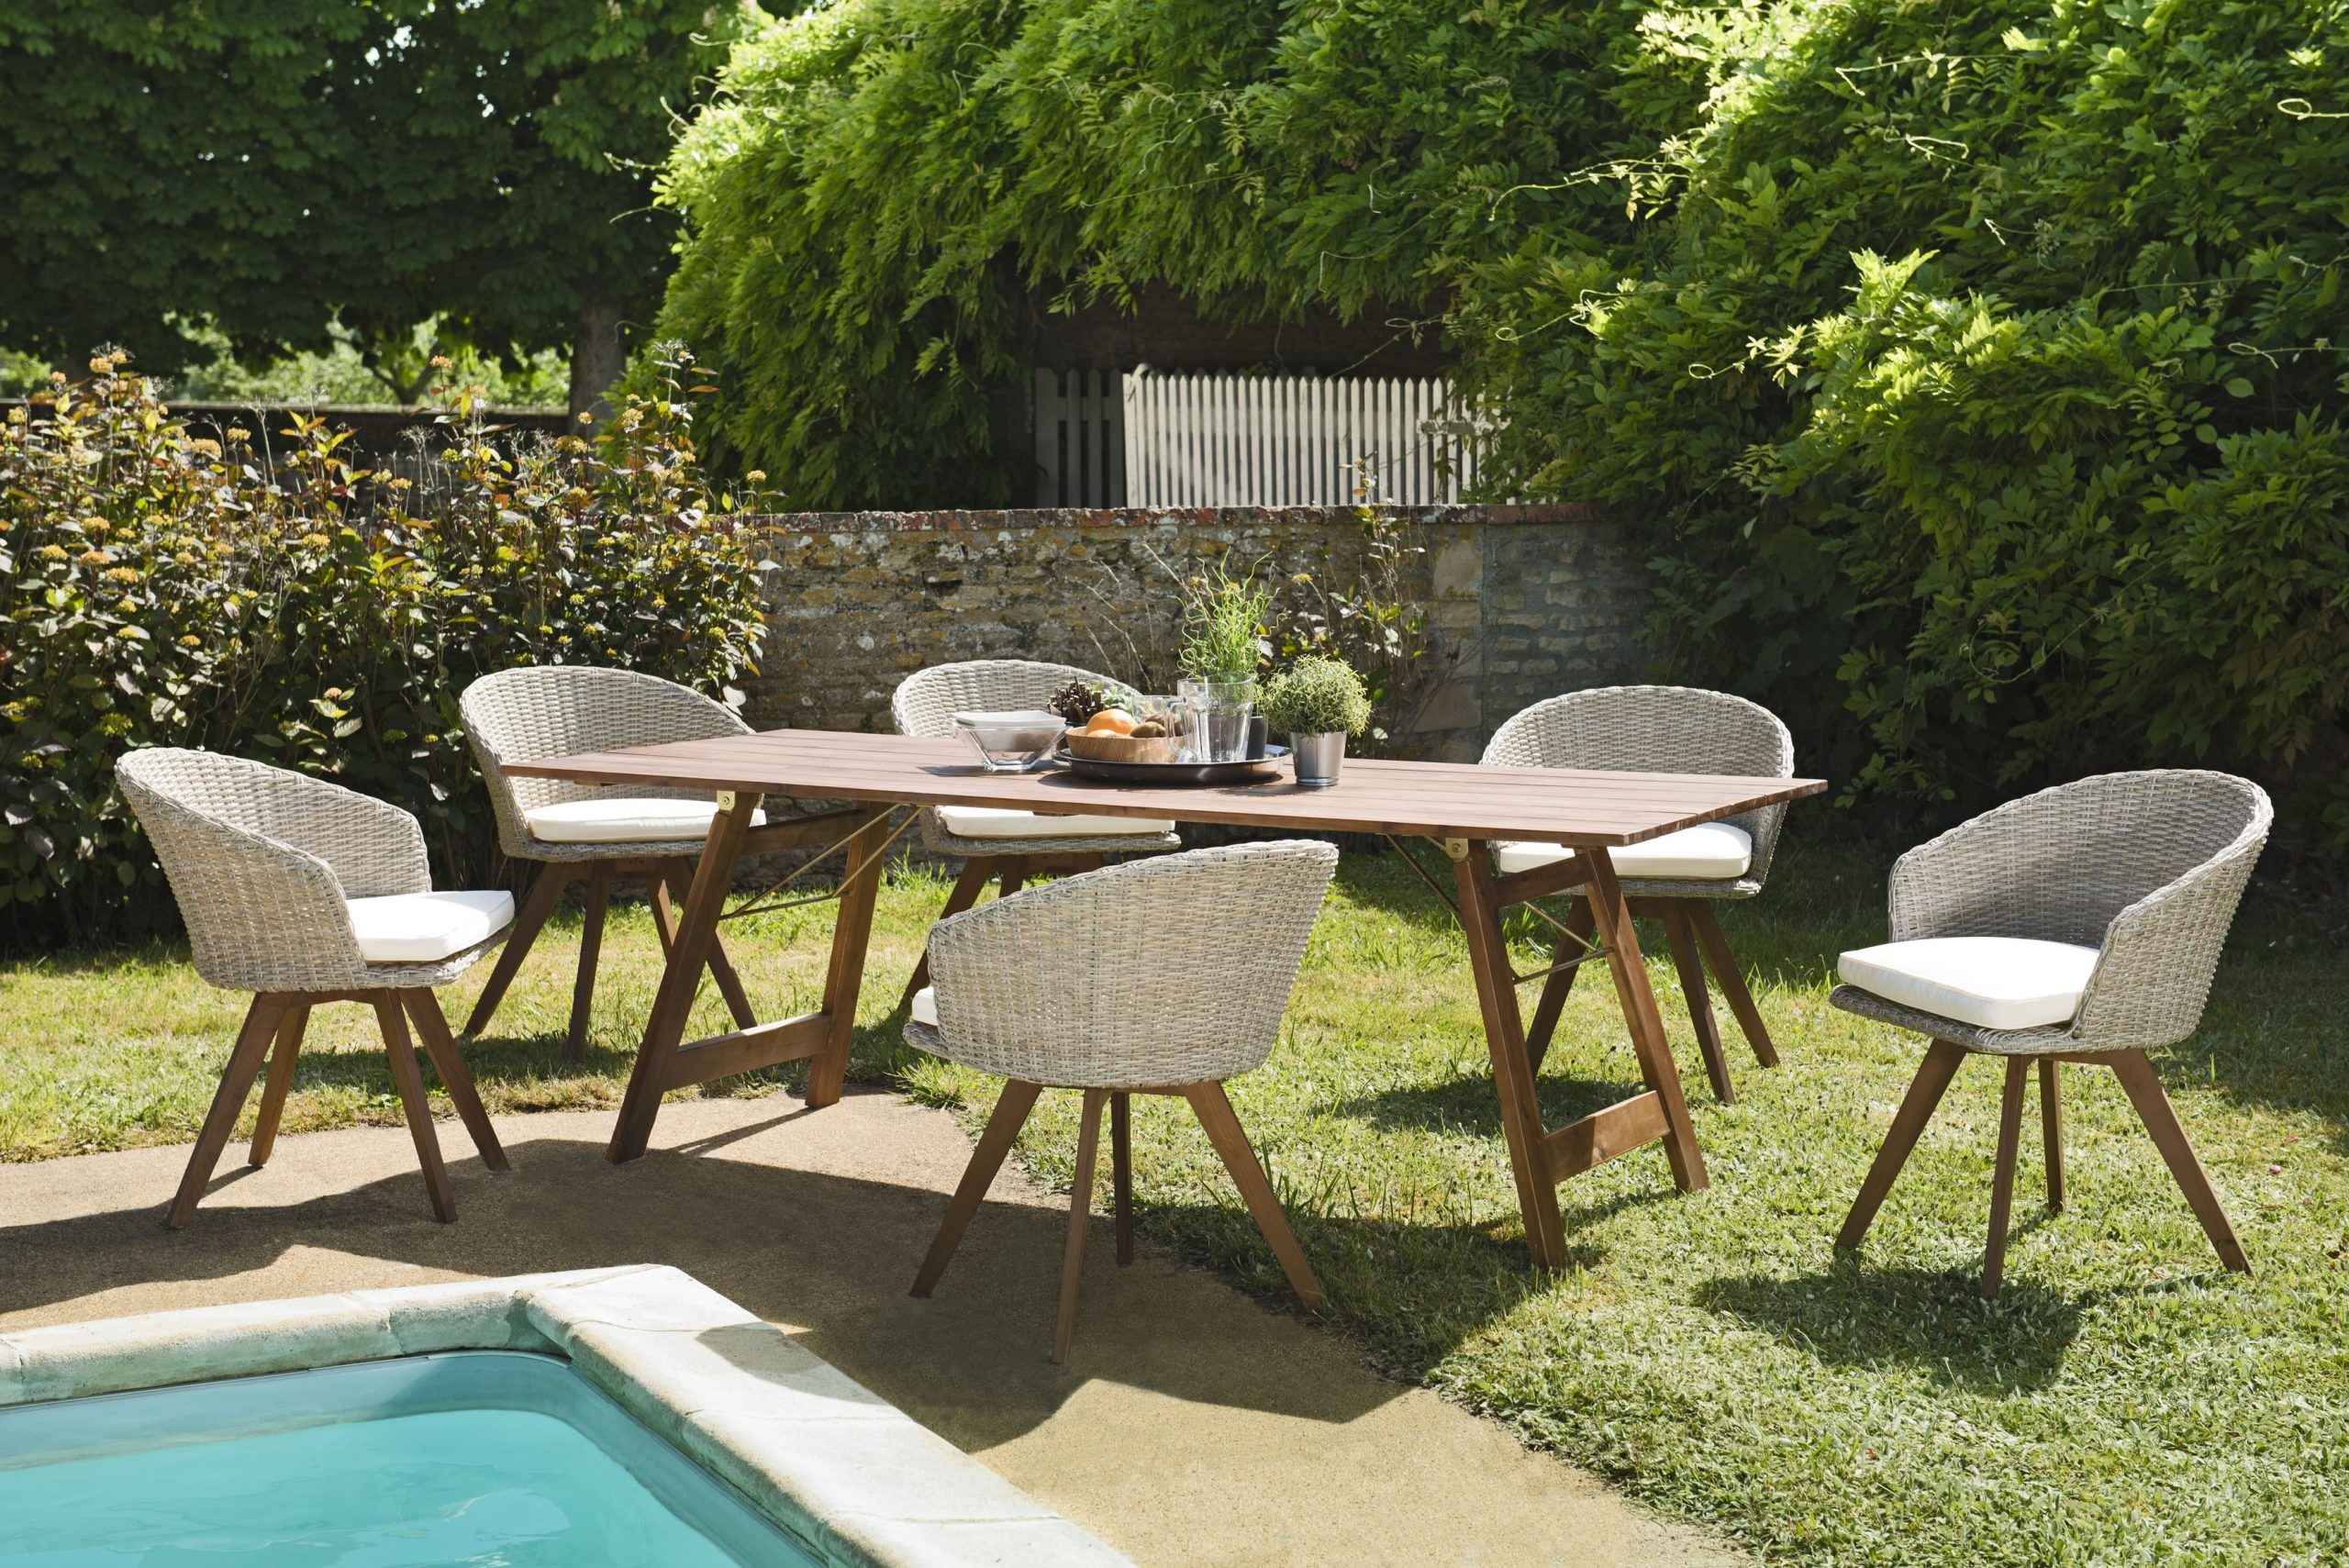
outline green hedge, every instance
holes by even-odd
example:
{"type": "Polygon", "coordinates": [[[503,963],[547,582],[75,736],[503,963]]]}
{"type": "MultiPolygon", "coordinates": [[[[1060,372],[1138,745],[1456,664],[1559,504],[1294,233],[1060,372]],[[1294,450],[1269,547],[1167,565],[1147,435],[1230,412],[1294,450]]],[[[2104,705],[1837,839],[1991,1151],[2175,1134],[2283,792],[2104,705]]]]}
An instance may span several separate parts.
{"type": "Polygon", "coordinates": [[[731,461],[782,473],[799,506],[986,504],[1014,493],[989,434],[987,389],[1017,375],[1030,291],[1070,301],[1171,284],[1213,314],[1414,302],[1506,427],[1486,479],[1492,493],[1605,501],[1641,517],[1664,583],[1654,627],[1669,672],[1751,693],[1788,716],[1807,761],[1871,795],[1951,811],[2061,774],[2142,762],[2220,762],[2287,784],[2299,817],[2348,841],[2349,476],[2342,464],[2349,262],[2349,0],[1794,0],[1737,7],[1504,0],[840,0],[745,39],[661,183],[688,228],[664,322],[729,373],[718,427],[731,461]]]}
{"type": "Polygon", "coordinates": [[[458,694],[478,674],[526,662],[587,662],[642,668],[718,693],[751,663],[763,627],[750,536],[739,526],[752,499],[711,495],[697,467],[683,395],[632,400],[601,438],[506,442],[453,398],[433,447],[444,459],[424,501],[404,481],[356,469],[340,454],[346,436],[306,418],[286,431],[188,429],[117,356],[100,356],[85,384],[55,386],[39,420],[17,409],[0,436],[0,946],[22,949],[136,936],[173,923],[161,871],[112,784],[113,762],[130,747],[181,744],[228,751],[326,776],[403,806],[422,818],[438,880],[479,884],[496,875],[495,829],[457,716],[458,694]]]}

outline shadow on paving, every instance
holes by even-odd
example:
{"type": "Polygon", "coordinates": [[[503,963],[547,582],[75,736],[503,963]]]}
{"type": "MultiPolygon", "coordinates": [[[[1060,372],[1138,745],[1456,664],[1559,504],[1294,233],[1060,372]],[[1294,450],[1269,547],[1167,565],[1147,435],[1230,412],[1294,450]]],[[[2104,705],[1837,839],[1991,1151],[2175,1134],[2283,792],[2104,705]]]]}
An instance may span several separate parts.
{"type": "Polygon", "coordinates": [[[1291,1335],[1264,1333],[1265,1308],[1152,1252],[1129,1270],[1115,1268],[1107,1220],[1094,1221],[1072,1366],[1048,1363],[1065,1210],[991,1201],[977,1217],[932,1300],[910,1297],[911,1277],[944,1211],[942,1192],[728,1158],[728,1147],[810,1114],[795,1102],[778,1116],[657,1151],[624,1167],[608,1164],[600,1142],[542,1137],[511,1146],[517,1174],[495,1177],[459,1151],[441,1124],[462,1218],[448,1227],[431,1221],[413,1169],[279,1207],[220,1201],[256,1173],[233,1163],[211,1185],[214,1200],[179,1232],[159,1224],[169,1192],[159,1184],[150,1202],[74,1218],[0,1228],[0,1312],[22,1311],[155,1281],[218,1281],[271,1268],[297,1248],[484,1276],[648,1262],[674,1264],[767,1318],[791,1326],[806,1344],[966,1450],[984,1450],[1037,1427],[1095,1377],[1179,1398],[1339,1424],[1353,1421],[1405,1392],[1399,1385],[1315,1376],[1318,1359],[1296,1355],[1291,1335]]]}

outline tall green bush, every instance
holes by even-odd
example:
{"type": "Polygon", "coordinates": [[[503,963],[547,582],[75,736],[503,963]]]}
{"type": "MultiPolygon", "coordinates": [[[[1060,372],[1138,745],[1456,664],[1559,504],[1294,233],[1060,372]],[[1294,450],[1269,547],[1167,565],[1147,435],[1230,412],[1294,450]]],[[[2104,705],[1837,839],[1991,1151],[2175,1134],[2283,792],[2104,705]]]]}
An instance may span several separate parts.
{"type": "Polygon", "coordinates": [[[1707,110],[1622,176],[1643,217],[1627,256],[1564,265],[1513,260],[1480,272],[1461,325],[1482,384],[1512,409],[1505,468],[1516,484],[1618,503],[1646,517],[1667,584],[1656,630],[1678,664],[1762,695],[1789,713],[1811,759],[1870,793],[1966,805],[2053,777],[2136,763],[2217,762],[2289,784],[2303,819],[2330,811],[2335,841],[2349,838],[2342,765],[2349,751],[2349,492],[2341,461],[2349,318],[2349,138],[2341,133],[2349,11],[2339,0],[2168,0],[2095,6],[1988,0],[1928,8],[1880,1],[1690,15],[1673,39],[1709,86],[1707,110]],[[1528,318],[1559,323],[1545,334],[1504,332],[1528,318]]]}
{"type": "Polygon", "coordinates": [[[600,438],[507,442],[456,395],[430,447],[442,457],[424,501],[406,480],[358,469],[340,454],[347,436],[305,417],[288,431],[189,429],[117,356],[100,355],[87,383],[55,385],[39,419],[17,408],[0,435],[0,944],[19,948],[135,935],[169,920],[161,874],[111,782],[114,761],[130,747],[173,744],[220,750],[326,776],[403,806],[421,817],[439,878],[479,884],[495,874],[495,830],[459,722],[457,695],[474,676],[518,663],[587,662],[641,668],[718,693],[751,663],[763,626],[744,498],[712,493],[697,466],[684,393],[632,401],[600,438]]]}
{"type": "Polygon", "coordinates": [[[1954,810],[2055,775],[2139,762],[2218,762],[2285,782],[2349,842],[2349,606],[2344,606],[2343,345],[2349,345],[2349,0],[1781,0],[1741,6],[1424,0],[841,0],[748,36],[660,183],[687,229],[664,320],[731,373],[719,428],[733,460],[785,473],[801,505],[988,504],[1014,493],[988,426],[987,388],[1018,376],[1030,296],[1063,303],[1169,284],[1210,313],[1375,308],[1445,336],[1466,384],[1503,422],[1484,477],[1490,494],[1604,501],[1637,517],[1659,570],[1655,634],[1665,669],[1769,701],[1794,723],[1806,762],[1872,795],[1954,810]]]}

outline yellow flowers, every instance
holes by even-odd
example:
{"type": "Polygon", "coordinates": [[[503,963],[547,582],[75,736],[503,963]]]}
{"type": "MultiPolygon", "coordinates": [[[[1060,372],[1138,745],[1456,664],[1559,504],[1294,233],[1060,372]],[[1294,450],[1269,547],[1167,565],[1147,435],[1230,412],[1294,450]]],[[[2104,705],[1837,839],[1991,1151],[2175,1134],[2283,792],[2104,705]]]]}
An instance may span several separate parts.
{"type": "Polygon", "coordinates": [[[91,549],[85,550],[75,558],[78,563],[94,568],[104,567],[109,564],[110,559],[103,550],[91,549]]]}
{"type": "Polygon", "coordinates": [[[303,535],[299,541],[303,546],[313,549],[324,549],[332,542],[327,534],[312,531],[303,535]]]}
{"type": "Polygon", "coordinates": [[[135,568],[128,566],[117,566],[103,573],[104,580],[113,583],[124,584],[132,584],[141,581],[142,574],[135,568]]]}
{"type": "Polygon", "coordinates": [[[41,559],[53,562],[63,562],[71,559],[70,553],[61,547],[53,543],[42,547],[39,553],[41,559]]]}

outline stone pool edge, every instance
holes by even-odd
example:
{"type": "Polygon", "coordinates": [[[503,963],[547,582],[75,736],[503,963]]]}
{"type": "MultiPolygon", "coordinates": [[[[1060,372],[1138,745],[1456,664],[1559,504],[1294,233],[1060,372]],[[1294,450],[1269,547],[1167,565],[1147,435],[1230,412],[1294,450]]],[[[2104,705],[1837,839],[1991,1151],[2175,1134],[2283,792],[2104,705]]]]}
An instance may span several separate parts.
{"type": "Polygon", "coordinates": [[[1131,1568],[1129,1559],[1024,1494],[763,1319],[674,1267],[649,1263],[184,1309],[0,1333],[0,1407],[183,1384],[456,1351],[510,1350],[562,1355],[602,1392],[725,1481],[838,1568],[965,1568],[1010,1562],[1040,1568],[1131,1568]]]}

